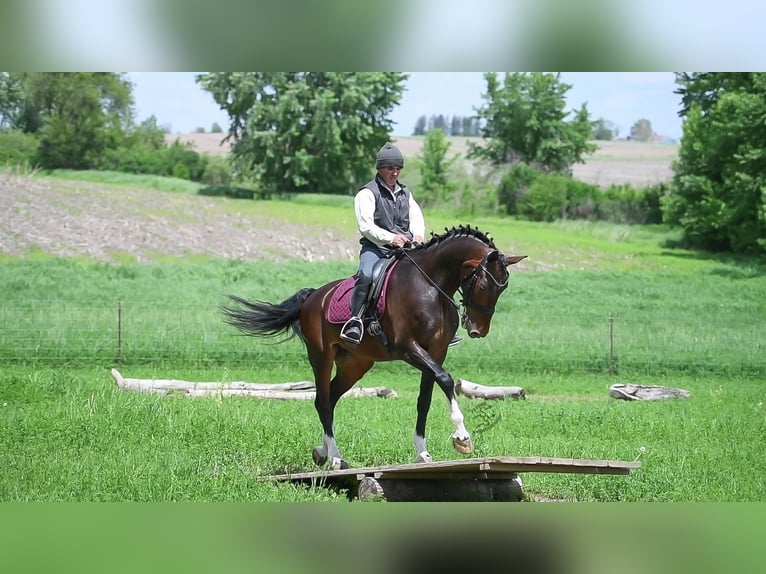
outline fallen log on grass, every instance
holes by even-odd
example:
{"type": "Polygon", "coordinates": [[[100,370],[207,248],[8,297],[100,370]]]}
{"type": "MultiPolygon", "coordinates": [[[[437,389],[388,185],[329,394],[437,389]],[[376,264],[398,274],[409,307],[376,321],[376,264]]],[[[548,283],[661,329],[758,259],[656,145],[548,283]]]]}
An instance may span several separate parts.
{"type": "Polygon", "coordinates": [[[474,383],[466,380],[458,379],[455,384],[456,393],[461,394],[469,398],[494,399],[504,399],[508,398],[524,400],[526,398],[524,388],[516,386],[486,386],[474,383]]]}
{"type": "MultiPolygon", "coordinates": [[[[124,378],[117,369],[112,369],[111,373],[118,387],[125,390],[166,395],[179,395],[193,397],[213,397],[244,396],[256,398],[264,398],[284,400],[313,400],[315,396],[315,385],[308,381],[291,382],[274,384],[245,382],[239,381],[227,383],[219,382],[193,382],[170,379],[146,379],[124,378]]],[[[396,391],[383,387],[355,387],[345,393],[343,397],[370,397],[397,398],[396,391]]]]}
{"type": "Polygon", "coordinates": [[[624,384],[613,384],[609,390],[610,397],[625,400],[659,400],[673,398],[688,398],[691,394],[688,390],[661,386],[624,384]]]}

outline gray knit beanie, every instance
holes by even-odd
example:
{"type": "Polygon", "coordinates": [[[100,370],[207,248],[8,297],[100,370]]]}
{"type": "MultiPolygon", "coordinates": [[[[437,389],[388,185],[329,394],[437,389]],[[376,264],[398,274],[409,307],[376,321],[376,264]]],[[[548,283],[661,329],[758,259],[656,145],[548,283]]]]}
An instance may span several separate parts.
{"type": "Polygon", "coordinates": [[[404,159],[402,153],[397,147],[390,143],[386,143],[378,152],[376,160],[376,168],[378,169],[384,167],[404,167],[404,159]]]}

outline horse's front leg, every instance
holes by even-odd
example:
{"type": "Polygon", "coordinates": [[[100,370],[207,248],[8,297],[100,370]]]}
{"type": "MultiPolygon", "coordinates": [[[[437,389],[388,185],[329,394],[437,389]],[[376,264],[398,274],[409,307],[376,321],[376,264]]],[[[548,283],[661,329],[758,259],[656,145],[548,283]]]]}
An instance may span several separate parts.
{"type": "MultiPolygon", "coordinates": [[[[433,358],[422,348],[415,344],[408,351],[405,356],[406,361],[422,371],[424,378],[429,377],[437,383],[444,393],[449,403],[450,409],[450,419],[456,429],[451,436],[455,450],[462,454],[469,454],[474,451],[470,435],[465,427],[463,414],[456,400],[454,380],[450,374],[433,358]]],[[[422,428],[416,426],[416,441],[422,437],[422,446],[425,447],[424,433],[425,429],[425,421],[430,403],[430,391],[428,395],[427,403],[423,393],[423,379],[421,379],[421,391],[418,401],[418,424],[421,420],[421,397],[423,401],[422,428]]],[[[416,442],[416,448],[421,445],[416,442]]]]}

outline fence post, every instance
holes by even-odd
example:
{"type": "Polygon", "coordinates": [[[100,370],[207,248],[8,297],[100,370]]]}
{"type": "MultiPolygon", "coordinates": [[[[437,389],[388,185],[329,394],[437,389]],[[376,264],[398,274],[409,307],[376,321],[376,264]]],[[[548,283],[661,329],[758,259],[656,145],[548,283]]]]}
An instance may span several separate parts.
{"type": "Polygon", "coordinates": [[[122,304],[121,299],[118,299],[117,304],[117,350],[116,361],[118,365],[121,365],[123,361],[122,346],[122,304]]]}
{"type": "Polygon", "coordinates": [[[609,319],[609,375],[613,377],[616,373],[614,354],[614,318],[610,316],[609,319]]]}

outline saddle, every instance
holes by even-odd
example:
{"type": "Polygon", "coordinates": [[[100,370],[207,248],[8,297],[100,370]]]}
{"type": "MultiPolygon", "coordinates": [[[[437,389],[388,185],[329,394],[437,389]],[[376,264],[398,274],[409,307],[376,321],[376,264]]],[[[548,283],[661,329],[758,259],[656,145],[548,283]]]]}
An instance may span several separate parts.
{"type": "MultiPolygon", "coordinates": [[[[369,319],[376,323],[383,316],[385,309],[386,292],[389,278],[399,260],[397,256],[380,259],[373,268],[372,281],[368,297],[365,315],[362,319],[367,323],[369,319]]],[[[326,314],[327,321],[334,324],[343,324],[351,318],[350,300],[355,282],[355,275],[344,280],[333,290],[326,314]]]]}

